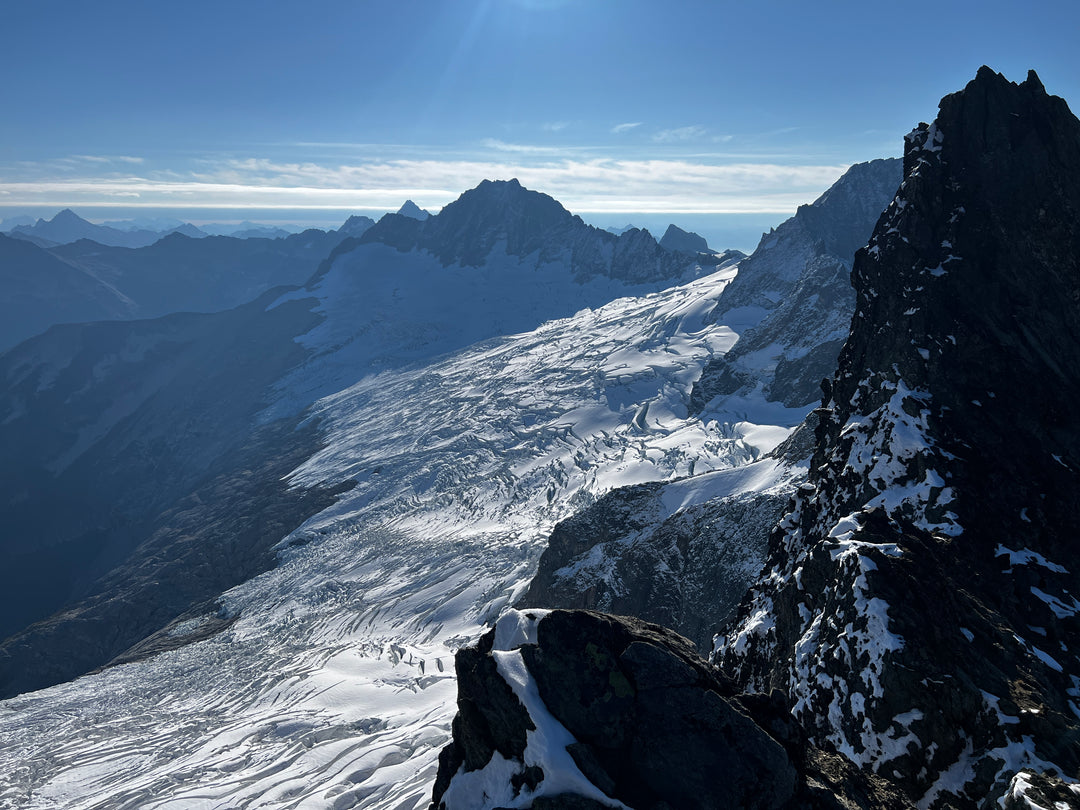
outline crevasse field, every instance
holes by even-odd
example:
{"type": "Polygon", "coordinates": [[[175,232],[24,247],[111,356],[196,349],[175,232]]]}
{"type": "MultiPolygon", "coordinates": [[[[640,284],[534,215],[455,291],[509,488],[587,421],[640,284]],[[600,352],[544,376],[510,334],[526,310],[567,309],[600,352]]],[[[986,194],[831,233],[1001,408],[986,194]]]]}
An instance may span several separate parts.
{"type": "MultiPolygon", "coordinates": [[[[552,526],[615,486],[676,478],[663,499],[670,514],[710,497],[789,486],[790,474],[763,456],[806,414],[755,398],[729,399],[723,411],[688,418],[685,401],[707,358],[730,348],[738,337],[731,327],[704,322],[735,271],[734,267],[661,292],[620,299],[520,334],[495,339],[401,369],[376,372],[339,391],[357,352],[372,363],[382,344],[343,339],[339,326],[348,315],[348,296],[326,296],[342,310],[304,338],[322,358],[299,372],[306,389],[324,394],[312,410],[326,436],[326,447],[290,475],[295,486],[356,480],[357,486],[280,543],[280,566],[224,594],[225,611],[238,618],[227,630],[208,640],[0,703],[0,805],[27,808],[423,808],[428,804],[440,749],[448,742],[455,707],[454,650],[478,637],[525,590],[552,526]]],[[[470,342],[466,327],[451,343],[470,342]]],[[[411,313],[430,322],[438,312],[411,313]]]]}

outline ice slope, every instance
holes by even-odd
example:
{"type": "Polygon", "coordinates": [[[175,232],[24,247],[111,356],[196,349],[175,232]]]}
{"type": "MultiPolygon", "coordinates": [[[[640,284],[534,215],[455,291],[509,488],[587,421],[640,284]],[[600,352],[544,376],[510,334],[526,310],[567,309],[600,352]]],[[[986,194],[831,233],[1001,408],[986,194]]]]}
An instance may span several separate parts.
{"type": "Polygon", "coordinates": [[[324,316],[323,323],[302,337],[299,342],[313,353],[310,360],[278,384],[279,397],[266,413],[268,418],[300,411],[316,399],[341,390],[366,374],[427,360],[492,337],[529,331],[550,320],[569,316],[583,308],[602,305],[622,296],[643,296],[701,274],[700,266],[684,261],[686,278],[633,283],[599,274],[577,279],[571,257],[562,253],[545,258],[537,251],[520,257],[508,252],[505,238],[495,242],[484,261],[475,265],[444,263],[431,250],[400,251],[386,244],[368,242],[340,255],[307,288],[286,295],[271,308],[290,300],[316,299],[315,311],[324,316]]]}
{"type": "MultiPolygon", "coordinates": [[[[237,619],[227,631],[205,641],[0,703],[0,805],[27,808],[422,808],[426,805],[454,709],[453,652],[475,638],[525,587],[554,523],[616,486],[736,467],[755,459],[785,431],[755,431],[753,403],[740,404],[739,426],[687,417],[685,401],[708,356],[731,348],[736,333],[705,320],[734,271],[730,269],[663,292],[619,300],[527,332],[485,342],[429,362],[383,372],[323,398],[314,409],[329,442],[290,476],[297,485],[356,479],[355,489],[282,542],[279,567],[224,594],[224,611],[237,619]]],[[[304,372],[312,391],[340,379],[340,351],[369,351],[315,332],[323,360],[304,372]]]]}

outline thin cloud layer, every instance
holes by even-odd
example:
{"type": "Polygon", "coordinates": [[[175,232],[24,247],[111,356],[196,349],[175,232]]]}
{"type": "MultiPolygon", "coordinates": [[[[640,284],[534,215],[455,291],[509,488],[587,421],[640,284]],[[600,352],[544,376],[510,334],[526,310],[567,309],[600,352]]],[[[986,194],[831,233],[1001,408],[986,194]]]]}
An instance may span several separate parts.
{"type": "Polygon", "coordinates": [[[309,209],[329,208],[392,209],[409,197],[429,208],[440,208],[483,180],[516,178],[525,186],[552,195],[571,210],[580,212],[633,211],[648,212],[787,213],[818,196],[848,168],[842,165],[788,165],[746,162],[717,165],[687,160],[556,159],[526,162],[511,148],[505,160],[455,160],[406,159],[336,165],[255,158],[201,162],[196,171],[54,179],[41,182],[0,182],[0,204],[6,206],[140,205],[150,207],[203,207],[309,209]]]}

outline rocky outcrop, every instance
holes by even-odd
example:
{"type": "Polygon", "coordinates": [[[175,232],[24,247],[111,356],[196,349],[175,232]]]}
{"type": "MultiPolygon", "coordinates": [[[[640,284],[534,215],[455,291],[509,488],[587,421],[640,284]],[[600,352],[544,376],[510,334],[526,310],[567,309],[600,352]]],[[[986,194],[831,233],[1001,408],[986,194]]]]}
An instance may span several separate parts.
{"type": "Polygon", "coordinates": [[[891,158],[854,165],[813,204],[800,206],[796,215],[763,237],[756,251],[739,265],[739,273],[724,292],[711,318],[716,322],[728,324],[741,333],[738,343],[727,353],[708,362],[691,394],[691,409],[702,413],[715,398],[761,388],[767,399],[793,407],[806,406],[819,398],[821,379],[830,375],[847,334],[855,303],[849,277],[855,251],[865,244],[884,208],[892,198],[901,179],[901,161],[891,158]]]}
{"type": "Polygon", "coordinates": [[[771,459],[753,466],[768,469],[765,485],[737,492],[739,484],[725,484],[726,479],[741,478],[744,471],[711,473],[695,479],[665,484],[659,482],[615,489],[583,511],[557,524],[540,559],[537,572],[520,603],[522,607],[581,608],[633,616],[671,628],[693,641],[702,656],[711,652],[714,636],[729,618],[764,563],[768,534],[782,516],[801,470],[776,471],[771,459]]]}
{"type": "Polygon", "coordinates": [[[694,653],[692,644],[667,629],[637,620],[582,611],[511,612],[473,648],[462,649],[457,656],[459,695],[453,742],[442,752],[438,779],[433,792],[432,810],[518,808],[549,809],[632,807],[638,810],[729,808],[879,808],[910,808],[899,793],[872,775],[861,774],[843,759],[809,747],[780,696],[748,696],[694,653]]]}
{"type": "MultiPolygon", "coordinates": [[[[853,267],[857,310],[837,370],[825,388],[809,481],[772,539],[766,571],[740,609],[740,622],[718,645],[717,658],[725,670],[751,691],[784,691],[812,741],[898,783],[923,807],[980,807],[1019,801],[1018,772],[1076,777],[1080,768],[1080,572],[1077,566],[1076,514],[1080,514],[1080,436],[1075,417],[1080,381],[1080,124],[1061,99],[1048,95],[1034,73],[1018,86],[985,67],[964,90],[943,99],[935,123],[919,125],[907,138],[903,183],[853,267]]],[[[1075,792],[1064,806],[1080,806],[1075,792]]]]}

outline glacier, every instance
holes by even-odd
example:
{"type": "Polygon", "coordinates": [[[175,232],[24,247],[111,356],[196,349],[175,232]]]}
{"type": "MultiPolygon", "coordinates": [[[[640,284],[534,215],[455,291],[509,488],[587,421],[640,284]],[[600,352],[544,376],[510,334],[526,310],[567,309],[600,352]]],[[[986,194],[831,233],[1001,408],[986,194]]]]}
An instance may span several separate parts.
{"type": "MultiPolygon", "coordinates": [[[[473,641],[525,591],[552,526],[615,487],[741,468],[771,450],[808,411],[743,396],[728,410],[687,413],[688,394],[709,358],[731,349],[739,335],[707,318],[738,268],[728,267],[667,290],[615,300],[521,333],[487,340],[430,359],[444,343],[430,340],[412,364],[379,370],[379,344],[343,340],[331,327],[349,314],[347,297],[326,297],[341,311],[305,336],[316,356],[290,388],[322,395],[310,412],[326,436],[326,446],[289,475],[296,487],[356,481],[355,487],[279,543],[279,566],[225,593],[219,603],[230,627],[209,639],[0,703],[0,803],[27,808],[425,808],[455,708],[454,651],[473,641]],[[345,368],[367,362],[374,373],[343,387],[345,368]]],[[[284,389],[276,408],[296,408],[284,389]]]]}

